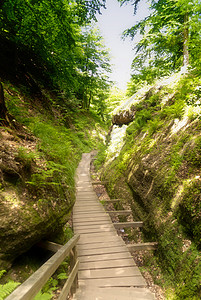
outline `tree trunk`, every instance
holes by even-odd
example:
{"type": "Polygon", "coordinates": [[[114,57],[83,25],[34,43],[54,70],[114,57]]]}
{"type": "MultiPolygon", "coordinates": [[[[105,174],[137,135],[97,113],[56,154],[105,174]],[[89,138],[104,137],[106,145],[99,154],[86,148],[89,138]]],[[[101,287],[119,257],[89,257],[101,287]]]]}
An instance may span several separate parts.
{"type": "Polygon", "coordinates": [[[7,109],[5,104],[4,93],[2,84],[0,81],[0,123],[7,124],[7,109]]]}
{"type": "Polygon", "coordinates": [[[184,16],[184,27],[183,34],[184,38],[183,45],[183,66],[186,70],[189,64],[189,50],[188,46],[189,40],[189,16],[187,12],[184,16]]]}

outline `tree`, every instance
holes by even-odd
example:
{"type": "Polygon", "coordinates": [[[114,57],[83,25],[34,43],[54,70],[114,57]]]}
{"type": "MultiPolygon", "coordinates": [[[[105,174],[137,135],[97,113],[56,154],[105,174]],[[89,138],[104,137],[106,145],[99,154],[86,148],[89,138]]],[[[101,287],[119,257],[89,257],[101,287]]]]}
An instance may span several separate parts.
{"type": "MultiPolygon", "coordinates": [[[[109,59],[109,54],[107,49],[105,48],[103,40],[97,28],[88,26],[83,29],[82,34],[80,37],[80,48],[82,52],[82,56],[80,56],[79,70],[81,78],[79,88],[79,94],[81,99],[81,103],[82,107],[88,109],[93,101],[95,94],[97,99],[97,96],[101,86],[102,90],[107,90],[110,84],[107,74],[111,71],[109,59]]],[[[100,99],[101,102],[102,95],[100,99]]]]}
{"type": "MultiPolygon", "coordinates": [[[[109,65],[106,57],[108,52],[101,45],[100,38],[93,33],[85,33],[84,29],[92,20],[96,18],[96,14],[105,6],[105,0],[25,0],[5,0],[1,2],[0,11],[0,35],[13,42],[16,46],[15,54],[17,59],[15,61],[16,65],[12,69],[17,70],[18,55],[19,49],[25,49],[29,56],[29,64],[23,58],[20,62],[20,68],[22,64],[30,75],[30,64],[37,68],[38,72],[43,73],[43,84],[45,85],[50,81],[49,86],[61,96],[61,105],[65,104],[71,106],[73,102],[77,104],[75,95],[82,94],[82,106],[88,108],[99,80],[103,76],[99,73],[107,69],[109,65]],[[43,70],[40,66],[44,66],[43,70]]],[[[39,81],[39,77],[35,71],[34,79],[39,81]]]]}
{"type": "MultiPolygon", "coordinates": [[[[201,9],[200,3],[196,0],[190,2],[186,0],[159,0],[157,1],[153,0],[150,4],[150,14],[131,28],[124,32],[124,37],[129,36],[132,40],[138,33],[142,36],[136,47],[136,55],[132,67],[134,71],[134,75],[140,75],[141,78],[147,75],[149,79],[145,78],[148,81],[154,78],[178,69],[182,66],[187,67],[189,63],[193,64],[192,60],[195,53],[192,48],[193,43],[194,45],[193,37],[195,34],[195,24],[200,27],[199,17],[201,9]],[[135,72],[137,68],[141,72],[135,72]]],[[[132,1],[135,7],[135,12],[139,1],[132,1]]],[[[118,0],[122,3],[131,2],[128,0],[118,0]]]]}
{"type": "Polygon", "coordinates": [[[7,109],[5,104],[4,93],[2,84],[0,81],[0,122],[1,124],[6,122],[7,124],[7,109]]]}

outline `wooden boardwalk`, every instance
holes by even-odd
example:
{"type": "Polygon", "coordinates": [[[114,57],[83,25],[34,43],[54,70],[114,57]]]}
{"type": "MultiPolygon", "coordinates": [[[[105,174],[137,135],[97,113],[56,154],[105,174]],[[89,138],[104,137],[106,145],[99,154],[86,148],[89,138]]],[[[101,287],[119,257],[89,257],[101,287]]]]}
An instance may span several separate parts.
{"type": "Polygon", "coordinates": [[[74,232],[80,234],[80,239],[77,246],[78,250],[78,257],[80,262],[78,276],[79,287],[73,298],[75,300],[125,300],[129,299],[146,300],[153,300],[154,296],[147,287],[146,283],[128,250],[122,238],[118,236],[116,231],[109,216],[105,211],[97,196],[93,189],[90,177],[90,153],[83,155],[77,170],[76,187],[77,185],[76,202],[73,211],[73,222],[74,232]]]}

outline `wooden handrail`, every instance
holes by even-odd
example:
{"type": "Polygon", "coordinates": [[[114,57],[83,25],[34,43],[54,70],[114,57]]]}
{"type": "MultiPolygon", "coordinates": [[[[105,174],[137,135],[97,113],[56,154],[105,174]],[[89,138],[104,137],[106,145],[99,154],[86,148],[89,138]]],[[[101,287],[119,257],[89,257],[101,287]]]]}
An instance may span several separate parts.
{"type": "Polygon", "coordinates": [[[55,243],[47,241],[42,241],[36,244],[36,246],[37,246],[47,250],[54,252],[56,252],[64,246],[56,243],[55,243]]]}
{"type": "MultiPolygon", "coordinates": [[[[11,300],[15,299],[20,300],[30,300],[34,298],[34,297],[40,290],[59,266],[65,259],[69,254],[73,255],[71,251],[76,249],[76,245],[80,237],[81,236],[77,234],[63,246],[46,262],[34,273],[23,283],[10,294],[6,299],[7,300],[11,300]]],[[[70,286],[70,288],[68,287],[66,290],[68,293],[69,291],[73,282],[71,276],[71,281],[69,284],[69,277],[67,281],[70,286]]],[[[73,273],[78,270],[78,265],[76,253],[75,252],[74,259],[76,256],[76,268],[73,273]]],[[[69,295],[64,292],[64,295],[69,295]]],[[[73,279],[77,276],[74,274],[75,275],[73,279]]],[[[66,282],[65,287],[65,289],[67,284],[66,282]]]]}

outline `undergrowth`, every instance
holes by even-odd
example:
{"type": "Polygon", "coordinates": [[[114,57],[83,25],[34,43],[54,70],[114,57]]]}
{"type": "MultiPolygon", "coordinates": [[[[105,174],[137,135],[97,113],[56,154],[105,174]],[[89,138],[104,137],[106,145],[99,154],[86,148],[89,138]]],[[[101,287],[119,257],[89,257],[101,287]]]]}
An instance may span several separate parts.
{"type": "MultiPolygon", "coordinates": [[[[30,205],[30,216],[35,208],[44,216],[49,214],[50,218],[56,219],[55,212],[63,214],[66,213],[65,220],[69,217],[69,212],[72,206],[75,196],[75,186],[74,177],[77,166],[83,152],[89,152],[94,149],[103,148],[103,137],[105,133],[105,128],[107,127],[93,111],[86,111],[78,109],[66,109],[66,111],[61,111],[55,107],[49,107],[45,108],[45,104],[41,103],[40,99],[30,99],[30,96],[20,89],[6,82],[4,85],[6,104],[9,112],[15,120],[19,133],[16,134],[16,142],[22,134],[28,145],[30,136],[33,143],[36,146],[19,146],[15,154],[15,160],[21,165],[23,165],[23,174],[20,175],[15,187],[19,193],[25,188],[27,199],[26,205],[30,205]]],[[[69,262],[67,261],[60,266],[57,272],[53,275],[35,298],[40,300],[51,299],[52,295],[64,282],[68,276],[69,262]]],[[[6,274],[7,282],[0,286],[0,295],[7,296],[19,283],[12,280],[6,274]]],[[[64,234],[54,239],[58,243],[65,243],[73,236],[66,226],[63,229],[64,234]]],[[[30,222],[34,222],[34,214],[33,221],[29,215],[24,216],[22,210],[19,215],[25,217],[24,222],[30,218],[30,222]]],[[[41,216],[37,214],[36,224],[41,216]]],[[[51,229],[54,234],[54,228],[51,229]]]]}
{"type": "Polygon", "coordinates": [[[145,241],[157,241],[159,246],[157,251],[145,261],[144,267],[152,274],[156,283],[162,286],[167,291],[165,299],[188,300],[197,300],[201,298],[200,282],[201,278],[200,233],[201,228],[200,173],[201,144],[200,139],[200,79],[189,75],[177,82],[174,88],[164,87],[148,97],[144,97],[136,106],[134,121],[128,125],[123,147],[119,155],[108,164],[106,159],[102,160],[105,162],[102,173],[102,179],[108,181],[107,188],[109,195],[114,198],[125,198],[131,206],[135,220],[140,220],[144,221],[143,237],[145,241]],[[162,103],[164,96],[167,100],[162,103]],[[132,193],[132,198],[127,190],[132,193]]]}

